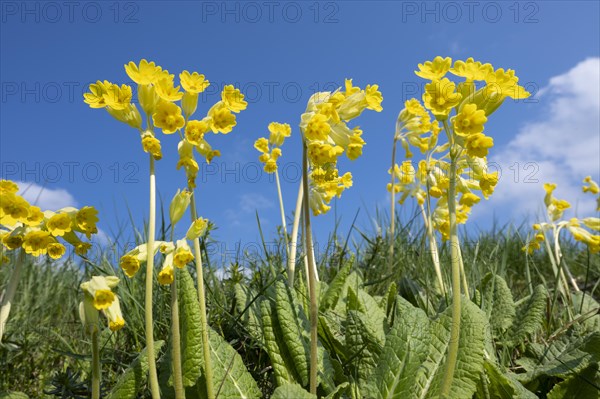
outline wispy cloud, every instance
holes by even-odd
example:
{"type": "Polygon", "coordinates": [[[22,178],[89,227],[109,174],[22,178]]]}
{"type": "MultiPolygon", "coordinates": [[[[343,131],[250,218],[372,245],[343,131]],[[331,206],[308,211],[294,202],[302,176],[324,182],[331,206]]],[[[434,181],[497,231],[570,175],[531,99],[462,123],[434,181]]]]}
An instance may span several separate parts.
{"type": "Polygon", "coordinates": [[[19,194],[23,196],[29,203],[38,206],[44,210],[56,210],[65,207],[78,205],[75,199],[67,190],[61,189],[52,189],[38,185],[39,184],[24,182],[19,182],[20,191],[19,194]]]}
{"type": "MultiPolygon", "coordinates": [[[[258,193],[245,193],[239,196],[238,208],[234,209],[228,209],[225,211],[225,215],[230,223],[235,226],[241,226],[249,215],[253,215],[257,211],[272,208],[274,207],[274,203],[262,194],[258,193]]],[[[261,219],[261,223],[266,223],[268,219],[261,219]]]]}
{"type": "Polygon", "coordinates": [[[571,201],[577,213],[592,213],[594,208],[592,197],[583,196],[581,190],[581,180],[588,175],[598,178],[600,171],[600,58],[590,58],[581,62],[566,73],[551,78],[548,85],[541,90],[540,94],[548,106],[543,115],[544,119],[527,123],[507,145],[492,155],[489,161],[500,166],[503,173],[499,184],[489,206],[495,209],[505,209],[508,217],[521,218],[526,215],[534,215],[540,208],[544,192],[541,185],[546,182],[553,182],[559,184],[555,196],[571,201]]]}

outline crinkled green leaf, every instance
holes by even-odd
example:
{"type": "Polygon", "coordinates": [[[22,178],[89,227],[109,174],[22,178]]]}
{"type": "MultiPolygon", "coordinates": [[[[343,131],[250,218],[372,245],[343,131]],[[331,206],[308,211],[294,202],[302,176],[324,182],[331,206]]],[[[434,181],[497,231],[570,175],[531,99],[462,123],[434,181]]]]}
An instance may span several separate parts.
{"type": "Polygon", "coordinates": [[[185,268],[177,271],[177,277],[180,317],[180,328],[181,350],[182,369],[183,385],[187,387],[195,384],[201,372],[201,366],[203,362],[202,351],[202,333],[201,318],[197,293],[192,277],[185,268]]]}
{"type": "Polygon", "coordinates": [[[0,399],[29,399],[28,395],[25,394],[25,393],[12,391],[10,392],[1,392],[0,395],[0,399]]]}
{"type": "Polygon", "coordinates": [[[312,394],[297,384],[286,384],[278,387],[272,394],[271,399],[315,399],[318,397],[312,394]]]}
{"type": "Polygon", "coordinates": [[[366,315],[356,310],[348,310],[345,330],[346,352],[348,360],[348,366],[351,367],[351,373],[354,378],[358,380],[359,384],[363,384],[367,382],[372,372],[375,368],[377,364],[377,358],[381,352],[382,348],[377,338],[369,328],[366,315]]]}
{"type": "Polygon", "coordinates": [[[343,289],[345,285],[350,272],[352,266],[352,262],[347,262],[338,272],[331,282],[328,288],[324,293],[320,300],[320,304],[319,306],[322,311],[330,308],[334,308],[337,304],[339,298],[343,293],[343,289]]]}
{"type": "Polygon", "coordinates": [[[259,301],[252,289],[245,285],[237,283],[234,289],[237,313],[241,315],[240,320],[245,327],[252,338],[262,346],[264,345],[263,333],[262,333],[260,309],[259,301]]]}
{"type": "Polygon", "coordinates": [[[268,300],[261,301],[261,309],[263,329],[265,346],[273,367],[276,381],[278,386],[294,382],[298,379],[293,360],[286,347],[276,314],[268,300]]]}
{"type": "Polygon", "coordinates": [[[547,399],[570,399],[575,398],[596,399],[600,398],[600,376],[598,372],[598,363],[594,363],[589,366],[580,372],[571,376],[565,380],[554,386],[552,390],[547,394],[547,399]]]}
{"type": "Polygon", "coordinates": [[[535,394],[528,390],[518,381],[511,375],[502,371],[499,366],[492,362],[485,360],[484,365],[485,373],[483,377],[486,379],[485,386],[487,393],[478,395],[482,398],[487,397],[501,399],[534,399],[538,397],[535,394]]]}
{"type": "Polygon", "coordinates": [[[526,338],[537,331],[542,325],[545,315],[547,295],[547,291],[543,285],[536,286],[532,295],[522,304],[518,307],[514,322],[508,331],[506,343],[510,346],[515,346],[525,341],[526,338]]]}
{"type": "Polygon", "coordinates": [[[501,277],[489,272],[483,279],[479,289],[482,294],[481,301],[481,307],[490,322],[495,337],[501,336],[513,323],[516,313],[516,309],[512,294],[505,280],[501,277]]]}
{"type": "MultiPolygon", "coordinates": [[[[147,378],[148,368],[147,349],[145,348],[132,363],[126,371],[121,375],[116,384],[107,396],[107,399],[133,399],[137,397],[142,386],[144,385],[147,378]]],[[[154,346],[155,357],[159,352],[164,342],[164,341],[155,341],[154,346]]]]}
{"type": "Polygon", "coordinates": [[[576,315],[575,318],[581,317],[581,321],[575,325],[577,326],[581,326],[584,332],[590,333],[596,331],[600,331],[600,303],[599,303],[587,293],[583,292],[577,292],[572,295],[573,303],[573,307],[576,315]]]}

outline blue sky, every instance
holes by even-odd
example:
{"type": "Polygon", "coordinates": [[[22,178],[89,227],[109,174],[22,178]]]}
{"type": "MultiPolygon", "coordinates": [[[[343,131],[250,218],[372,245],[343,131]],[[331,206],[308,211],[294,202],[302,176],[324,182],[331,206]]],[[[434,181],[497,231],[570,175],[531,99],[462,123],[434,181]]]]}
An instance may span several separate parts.
{"type": "MultiPolygon", "coordinates": [[[[127,221],[126,203],[139,226],[147,214],[147,160],[134,130],[113,120],[103,111],[90,109],[81,99],[89,84],[97,79],[129,84],[122,65],[131,60],[150,59],[176,74],[185,69],[205,74],[214,86],[200,99],[199,114],[205,114],[224,84],[233,83],[245,92],[250,106],[238,116],[238,125],[230,135],[212,137],[211,143],[224,155],[199,178],[199,212],[219,226],[213,237],[220,242],[214,253],[234,254],[238,240],[247,248],[254,248],[259,236],[254,213],[257,209],[269,242],[279,221],[276,188],[268,174],[257,174],[257,152],[251,147],[255,139],[266,134],[269,121],[290,122],[295,132],[283,148],[283,192],[288,216],[295,205],[300,151],[297,124],[311,93],[342,85],[344,78],[353,78],[356,85],[379,84],[384,97],[382,113],[367,112],[357,120],[367,142],[363,157],[354,162],[342,162],[342,169],[353,172],[355,184],[336,204],[335,211],[316,219],[317,242],[325,242],[338,215],[343,235],[359,208],[358,226],[366,230],[374,228],[370,220],[377,208],[387,210],[389,198],[385,190],[394,122],[404,100],[420,93],[422,82],[413,72],[417,64],[439,55],[462,59],[470,57],[501,67],[515,69],[522,83],[535,96],[524,102],[508,101],[485,127],[497,144],[490,159],[504,168],[497,197],[473,210],[473,223],[486,229],[493,217],[505,222],[536,213],[543,195],[541,183],[550,179],[560,183],[557,195],[574,200],[579,196],[579,181],[586,175],[600,175],[599,106],[600,46],[599,3],[594,1],[462,2],[193,2],[189,1],[93,2],[41,2],[1,1],[0,30],[1,113],[0,118],[0,177],[33,183],[29,196],[42,192],[39,200],[49,207],[71,204],[96,206],[101,212],[101,229],[109,234],[127,221]]],[[[176,137],[162,137],[165,156],[156,166],[160,194],[167,202],[184,182],[182,173],[176,171],[176,137]]],[[[588,209],[591,201],[577,202],[577,213],[588,209]]],[[[413,212],[410,206],[399,209],[406,214],[413,212]]]]}

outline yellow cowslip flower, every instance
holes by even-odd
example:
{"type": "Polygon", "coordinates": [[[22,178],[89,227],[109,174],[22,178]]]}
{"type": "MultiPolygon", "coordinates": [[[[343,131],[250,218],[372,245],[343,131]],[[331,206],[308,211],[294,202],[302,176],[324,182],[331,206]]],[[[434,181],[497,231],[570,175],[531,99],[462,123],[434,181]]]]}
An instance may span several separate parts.
{"type": "Polygon", "coordinates": [[[257,139],[254,144],[254,148],[263,153],[268,153],[269,151],[269,141],[267,138],[261,137],[262,138],[257,139]]]}
{"type": "Polygon", "coordinates": [[[466,136],[483,132],[485,123],[487,122],[487,118],[483,110],[478,110],[476,104],[466,104],[456,116],[452,118],[455,133],[462,136],[466,136]]]}
{"type": "Polygon", "coordinates": [[[120,266],[128,277],[133,277],[137,272],[140,268],[140,262],[136,256],[130,255],[123,255],[120,260],[120,266]]]}
{"type": "Polygon", "coordinates": [[[160,285],[169,285],[173,283],[174,279],[174,269],[172,265],[166,265],[168,266],[163,267],[159,273],[158,274],[157,279],[160,285]]]}
{"type": "Polygon", "coordinates": [[[10,180],[2,180],[4,179],[0,180],[0,193],[11,193],[15,194],[17,193],[19,189],[18,185],[14,182],[10,180]]]}
{"type": "Polygon", "coordinates": [[[155,83],[155,87],[156,93],[161,99],[165,101],[172,102],[178,101],[182,99],[184,93],[180,91],[180,86],[175,87],[173,79],[163,77],[155,83]]]}
{"type": "Polygon", "coordinates": [[[75,247],[75,253],[78,255],[82,256],[86,256],[89,251],[91,248],[91,244],[86,242],[80,242],[82,243],[78,243],[75,247]]]}
{"type": "Polygon", "coordinates": [[[270,133],[268,141],[269,144],[280,147],[283,143],[286,137],[290,137],[291,133],[291,128],[289,124],[285,123],[272,122],[268,125],[268,129],[270,133]]]}
{"type": "Polygon", "coordinates": [[[57,242],[53,242],[48,245],[47,250],[47,254],[53,259],[59,259],[65,254],[66,250],[65,246],[62,244],[57,242]]]}
{"type": "Polygon", "coordinates": [[[181,219],[188,208],[191,200],[191,192],[185,189],[181,190],[178,189],[171,202],[169,208],[169,215],[172,226],[175,226],[180,219],[181,219]]]}
{"type": "Polygon", "coordinates": [[[132,127],[136,129],[142,129],[142,120],[141,115],[135,104],[130,103],[124,108],[119,110],[109,107],[106,108],[108,112],[112,117],[121,122],[127,124],[132,127]]]}
{"type": "Polygon", "coordinates": [[[468,81],[480,81],[484,80],[491,73],[493,73],[493,67],[490,63],[483,64],[478,61],[476,61],[471,57],[464,61],[460,60],[456,60],[453,67],[449,69],[449,72],[457,76],[465,78],[468,81]]]}
{"type": "Polygon", "coordinates": [[[599,194],[600,192],[600,187],[596,182],[592,180],[591,176],[587,176],[583,181],[584,185],[582,189],[584,193],[591,192],[589,193],[595,194],[599,194]],[[584,184],[587,183],[587,186],[584,184]]]}
{"type": "Polygon", "coordinates": [[[116,297],[112,291],[112,289],[116,287],[119,282],[119,278],[112,276],[93,276],[90,280],[81,284],[81,289],[88,293],[93,299],[93,306],[98,310],[107,309],[112,303],[116,297]]]}
{"type": "Polygon", "coordinates": [[[180,107],[173,103],[166,101],[162,101],[157,107],[156,111],[152,116],[154,125],[162,130],[166,134],[171,134],[176,132],[176,131],[184,126],[185,120],[182,115],[182,111],[180,107]]]}
{"type": "Polygon", "coordinates": [[[176,248],[173,257],[173,264],[177,267],[181,269],[194,260],[194,256],[192,253],[190,248],[185,239],[177,241],[176,248]]]}
{"type": "Polygon", "coordinates": [[[353,86],[353,79],[345,79],[345,92],[343,93],[346,98],[361,91],[359,87],[357,87],[353,86]]]}
{"type": "Polygon", "coordinates": [[[225,85],[221,94],[222,101],[229,110],[233,112],[238,113],[243,110],[247,109],[247,103],[244,99],[244,96],[239,89],[236,88],[232,85],[225,85]]]}
{"type": "Polygon", "coordinates": [[[12,226],[19,222],[24,222],[28,219],[30,205],[24,198],[19,195],[9,192],[0,192],[0,224],[7,226],[12,226]]]}
{"type": "Polygon", "coordinates": [[[498,182],[498,172],[494,172],[490,174],[485,173],[480,177],[479,182],[480,189],[485,199],[488,199],[490,195],[494,192],[495,187],[498,182]]]}
{"type": "Polygon", "coordinates": [[[115,110],[123,110],[127,108],[131,102],[132,96],[132,89],[130,86],[123,84],[120,87],[116,84],[110,84],[110,86],[106,87],[106,92],[103,94],[105,105],[115,110]]]}
{"type": "Polygon", "coordinates": [[[383,109],[381,105],[383,98],[382,93],[378,90],[380,86],[376,85],[367,85],[365,88],[365,97],[367,104],[367,109],[373,110],[380,113],[383,109]]]}
{"type": "Polygon", "coordinates": [[[154,83],[159,77],[161,73],[162,69],[160,66],[155,65],[155,63],[142,59],[139,63],[139,65],[137,65],[132,61],[124,65],[127,75],[136,83],[140,85],[149,85],[154,83]]]}
{"type": "Polygon", "coordinates": [[[541,243],[545,241],[545,237],[543,233],[538,233],[533,237],[535,238],[526,243],[526,244],[523,248],[522,246],[522,251],[527,252],[527,254],[532,255],[535,250],[539,250],[541,247],[541,243]]]}
{"type": "Polygon", "coordinates": [[[29,213],[27,218],[23,223],[30,227],[37,226],[44,220],[44,215],[40,208],[36,206],[30,206],[29,209],[29,213]]]}
{"type": "Polygon", "coordinates": [[[220,101],[210,108],[208,115],[208,119],[209,125],[211,129],[214,133],[221,133],[226,134],[232,131],[233,127],[235,127],[237,123],[235,114],[233,114],[228,106],[224,102],[220,101]]]}
{"type": "Polygon", "coordinates": [[[85,234],[88,239],[90,239],[92,234],[96,234],[98,230],[96,225],[99,220],[98,216],[98,211],[94,207],[88,206],[84,206],[83,208],[79,209],[75,215],[75,222],[77,230],[85,234]]]}
{"type": "Polygon", "coordinates": [[[72,231],[72,218],[68,213],[64,213],[60,212],[62,213],[57,213],[48,218],[46,222],[46,227],[51,234],[56,237],[58,236],[62,236],[66,233],[72,231]]]}
{"type": "Polygon", "coordinates": [[[323,143],[316,141],[308,143],[307,154],[312,163],[317,166],[321,166],[330,163],[335,163],[337,159],[344,151],[342,147],[336,145],[332,145],[327,143],[323,143]]]}
{"type": "Polygon", "coordinates": [[[210,131],[210,125],[207,120],[189,120],[185,128],[185,137],[191,144],[195,145],[199,145],[203,138],[205,134],[210,131]]]}
{"type": "Polygon", "coordinates": [[[211,164],[210,163],[214,157],[221,156],[221,154],[219,150],[213,150],[209,143],[205,140],[203,139],[199,144],[195,146],[195,147],[199,154],[205,157],[207,164],[211,164]]]}
{"type": "Polygon", "coordinates": [[[340,105],[331,101],[335,97],[331,95],[327,102],[321,103],[316,105],[317,113],[324,115],[330,121],[335,124],[340,123],[341,119],[337,110],[337,106],[340,105]]]}
{"type": "Polygon", "coordinates": [[[479,203],[480,201],[480,197],[472,193],[468,192],[462,195],[459,201],[459,204],[464,205],[471,207],[475,204],[479,203]]]}
{"type": "Polygon", "coordinates": [[[469,134],[465,139],[465,147],[469,156],[474,157],[478,157],[482,158],[487,156],[489,148],[493,147],[493,140],[491,137],[487,136],[482,133],[469,134]]]}
{"type": "Polygon", "coordinates": [[[321,114],[314,114],[307,123],[305,131],[304,130],[305,136],[308,140],[326,141],[331,129],[330,125],[327,122],[327,117],[321,114]]]}
{"type": "Polygon", "coordinates": [[[115,295],[114,299],[108,308],[104,309],[104,313],[108,320],[109,324],[109,329],[114,332],[115,332],[123,328],[125,324],[125,321],[122,315],[119,298],[115,295]]]}
{"type": "Polygon", "coordinates": [[[600,231],[600,218],[596,217],[588,217],[581,220],[581,222],[583,222],[585,226],[592,230],[599,231],[600,231]]]}
{"type": "Polygon", "coordinates": [[[204,218],[200,217],[193,221],[193,222],[190,226],[186,234],[186,238],[191,241],[204,235],[208,227],[209,221],[204,218]]]}
{"type": "Polygon", "coordinates": [[[432,80],[439,80],[444,77],[449,70],[452,64],[452,59],[449,57],[443,58],[440,56],[436,56],[433,61],[427,61],[422,64],[418,64],[419,71],[414,71],[416,75],[422,78],[432,80]]]}
{"type": "Polygon", "coordinates": [[[72,231],[65,233],[61,238],[67,242],[75,248],[75,253],[81,256],[85,256],[91,247],[91,243],[81,241],[77,235],[72,231]]]}
{"type": "Polygon", "coordinates": [[[461,94],[456,92],[456,87],[455,83],[444,77],[442,80],[435,80],[425,85],[425,92],[423,95],[423,101],[426,108],[430,110],[437,119],[442,120],[446,119],[451,109],[458,105],[462,97],[461,94]]]}
{"type": "Polygon", "coordinates": [[[178,170],[182,167],[184,167],[188,181],[188,185],[191,187],[195,187],[195,181],[197,174],[199,170],[199,166],[194,158],[193,151],[194,146],[185,139],[179,142],[178,146],[178,150],[179,158],[176,168],[178,170]]]}
{"type": "Polygon", "coordinates": [[[12,250],[16,249],[21,247],[23,243],[23,235],[20,234],[15,231],[10,232],[12,233],[3,233],[2,238],[2,243],[7,249],[12,250]]]}
{"type": "Polygon", "coordinates": [[[515,99],[524,99],[529,97],[530,93],[525,90],[524,87],[518,85],[519,78],[515,75],[515,71],[510,69],[504,71],[503,67],[497,70],[490,73],[485,77],[486,84],[486,90],[488,94],[493,94],[491,93],[499,94],[501,98],[509,97],[515,99]]]}
{"type": "Polygon", "coordinates": [[[356,133],[350,136],[350,141],[347,146],[346,153],[350,160],[355,160],[362,155],[362,149],[366,143],[361,137],[362,133],[358,128],[353,129],[356,133]]]}
{"type": "Polygon", "coordinates": [[[94,108],[96,109],[103,108],[107,107],[105,95],[112,84],[108,81],[104,81],[98,81],[95,83],[89,85],[89,92],[83,94],[84,102],[90,106],[90,108],[94,108]]]}
{"type": "Polygon", "coordinates": [[[151,133],[143,133],[141,139],[142,147],[145,152],[151,154],[156,161],[162,159],[162,155],[161,142],[151,133]]]}
{"type": "Polygon", "coordinates": [[[40,230],[34,230],[26,233],[23,238],[22,248],[24,249],[27,254],[34,256],[38,256],[46,254],[49,243],[50,245],[54,240],[49,232],[40,230]]]}
{"type": "Polygon", "coordinates": [[[349,121],[357,117],[367,108],[368,104],[366,94],[365,92],[359,89],[359,91],[346,97],[339,105],[337,108],[337,112],[340,118],[345,121],[349,121]]]}
{"type": "Polygon", "coordinates": [[[203,92],[211,83],[207,80],[206,80],[204,75],[196,72],[191,73],[185,70],[179,74],[181,84],[186,92],[193,94],[198,94],[203,92]]]}

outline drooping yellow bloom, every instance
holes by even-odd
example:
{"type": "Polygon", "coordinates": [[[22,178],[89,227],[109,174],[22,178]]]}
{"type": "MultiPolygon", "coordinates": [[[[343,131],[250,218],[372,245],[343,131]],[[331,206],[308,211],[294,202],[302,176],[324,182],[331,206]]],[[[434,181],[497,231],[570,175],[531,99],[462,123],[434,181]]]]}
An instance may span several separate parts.
{"type": "Polygon", "coordinates": [[[64,255],[66,251],[66,247],[62,244],[57,242],[53,242],[48,245],[47,250],[48,255],[53,259],[59,259],[64,255]]]}
{"type": "Polygon", "coordinates": [[[168,134],[174,133],[185,125],[185,120],[182,114],[181,108],[175,104],[167,101],[163,101],[158,106],[152,117],[155,126],[162,129],[163,133],[168,134]]]}
{"type": "Polygon", "coordinates": [[[416,75],[422,78],[432,80],[439,80],[443,78],[450,69],[453,60],[449,57],[443,58],[440,56],[436,56],[433,61],[427,61],[422,64],[418,64],[419,71],[414,71],[416,75]]]}
{"type": "Polygon", "coordinates": [[[191,224],[186,234],[186,238],[191,241],[202,236],[206,232],[209,223],[208,219],[203,218],[199,217],[191,224]]]}
{"type": "Polygon", "coordinates": [[[304,132],[307,139],[310,140],[326,141],[331,128],[327,121],[327,117],[321,114],[314,114],[309,121],[304,132]]]}
{"type": "Polygon", "coordinates": [[[143,150],[147,153],[151,154],[156,161],[162,159],[162,155],[161,142],[155,137],[151,133],[147,133],[142,135],[142,139],[141,139],[143,150]]]}
{"type": "Polygon", "coordinates": [[[487,121],[487,118],[483,110],[478,110],[476,104],[468,104],[461,108],[463,109],[452,119],[455,133],[462,136],[465,136],[473,134],[482,133],[484,129],[484,125],[487,121]]]}
{"type": "Polygon", "coordinates": [[[202,141],[205,134],[210,131],[210,124],[205,120],[190,120],[187,124],[185,128],[185,137],[191,144],[195,145],[199,145],[202,141]]]}
{"type": "Polygon", "coordinates": [[[99,220],[98,216],[98,211],[93,207],[89,206],[85,206],[76,212],[75,221],[77,228],[80,232],[84,233],[89,240],[92,234],[96,234],[98,230],[96,225],[99,220]]]}
{"type": "Polygon", "coordinates": [[[254,144],[254,148],[263,153],[268,153],[269,151],[269,141],[267,138],[261,137],[262,138],[257,139],[254,144]]]}
{"type": "Polygon", "coordinates": [[[458,105],[462,97],[461,94],[456,92],[456,87],[455,83],[444,77],[442,80],[436,80],[425,85],[425,92],[423,95],[423,101],[425,105],[433,114],[438,119],[446,119],[451,109],[458,105]]]}
{"type": "Polygon", "coordinates": [[[183,216],[189,206],[191,199],[191,192],[186,189],[182,190],[178,189],[171,202],[169,208],[169,215],[172,226],[175,226],[183,216]]]}
{"type": "Polygon", "coordinates": [[[37,226],[44,220],[44,215],[40,208],[36,206],[30,206],[29,209],[29,213],[26,221],[22,222],[30,227],[37,226]]]}
{"type": "Polygon", "coordinates": [[[121,329],[125,326],[125,321],[123,317],[118,296],[115,296],[112,302],[109,307],[104,310],[104,313],[108,320],[109,324],[109,329],[114,332],[115,332],[121,329]]]}
{"type": "Polygon", "coordinates": [[[192,253],[190,248],[185,239],[177,241],[177,245],[173,257],[173,262],[176,267],[181,268],[185,267],[186,265],[194,260],[194,256],[192,253]]]}
{"type": "Polygon", "coordinates": [[[127,276],[131,278],[135,275],[140,268],[140,262],[136,256],[130,255],[124,255],[120,260],[120,266],[124,271],[127,276]]]}
{"type": "Polygon", "coordinates": [[[112,290],[112,289],[116,287],[119,281],[119,278],[112,276],[93,276],[90,280],[81,284],[81,288],[93,298],[93,305],[98,310],[107,309],[112,304],[116,297],[112,290]]]}
{"type": "Polygon", "coordinates": [[[80,305],[80,317],[87,331],[92,331],[97,329],[98,317],[99,311],[102,311],[109,321],[109,327],[112,331],[116,331],[122,328],[125,324],[121,311],[119,299],[112,290],[116,287],[119,282],[118,278],[114,276],[93,276],[90,280],[79,285],[84,293],[84,300],[80,305]]]}
{"type": "Polygon", "coordinates": [[[12,250],[16,249],[22,246],[23,242],[23,236],[14,231],[10,233],[3,233],[2,239],[2,243],[7,249],[12,250]]]}
{"type": "Polygon", "coordinates": [[[143,58],[139,63],[139,65],[137,65],[132,61],[125,65],[125,70],[128,76],[136,83],[140,85],[149,85],[154,83],[158,79],[161,74],[162,68],[158,66],[153,62],[149,62],[143,58]]]}
{"type": "Polygon", "coordinates": [[[209,119],[208,120],[211,130],[215,133],[219,132],[225,134],[231,132],[237,123],[235,114],[233,114],[228,106],[223,102],[219,102],[209,109],[208,115],[209,119]]]}
{"type": "Polygon", "coordinates": [[[291,128],[289,124],[285,123],[272,122],[268,125],[268,129],[270,133],[268,143],[272,145],[280,147],[284,143],[285,138],[290,137],[291,133],[291,128]]]}
{"type": "Polygon", "coordinates": [[[164,285],[169,285],[173,283],[174,279],[174,269],[172,265],[168,265],[168,266],[162,268],[157,277],[159,284],[164,285]]]}
{"type": "Polygon", "coordinates": [[[72,230],[72,221],[71,216],[67,213],[58,213],[53,215],[48,219],[46,223],[46,227],[51,234],[56,237],[58,236],[62,236],[72,230]]]}
{"type": "Polygon", "coordinates": [[[9,180],[0,180],[0,194],[5,193],[13,193],[13,194],[17,193],[19,189],[18,185],[14,182],[9,180]]]}
{"type": "Polygon", "coordinates": [[[179,74],[181,84],[186,92],[194,94],[202,93],[211,83],[207,80],[206,80],[204,75],[196,72],[191,73],[185,70],[179,74]]]}
{"type": "Polygon", "coordinates": [[[247,102],[244,100],[244,96],[239,89],[236,88],[232,85],[225,85],[221,95],[222,101],[229,110],[233,112],[238,113],[243,110],[245,110],[247,106],[247,102]]]}
{"type": "Polygon", "coordinates": [[[518,85],[519,78],[515,75],[515,71],[510,69],[505,71],[502,67],[487,75],[485,79],[487,86],[486,86],[488,93],[494,93],[499,94],[501,98],[509,97],[515,99],[524,99],[529,97],[530,93],[526,91],[523,87],[518,85]]]}
{"type": "Polygon", "coordinates": [[[474,157],[478,157],[482,158],[487,156],[489,148],[493,147],[493,140],[491,137],[487,136],[482,133],[469,134],[471,135],[466,137],[465,142],[465,147],[469,156],[474,157]]]}
{"type": "Polygon", "coordinates": [[[367,85],[365,89],[365,93],[367,105],[367,109],[373,110],[380,113],[383,109],[381,105],[383,98],[382,93],[378,90],[380,86],[376,85],[367,85]]]}
{"type": "Polygon", "coordinates": [[[178,101],[182,99],[184,93],[180,91],[180,86],[175,87],[173,79],[163,77],[155,83],[155,87],[156,93],[162,100],[172,102],[178,101]]]}

